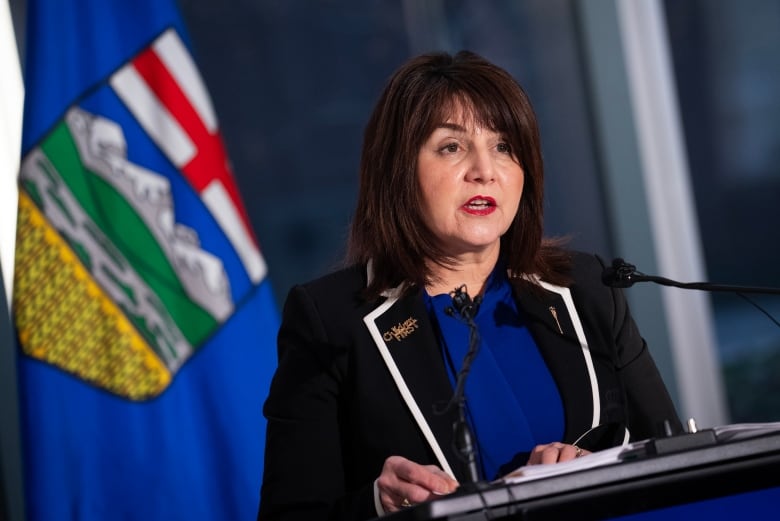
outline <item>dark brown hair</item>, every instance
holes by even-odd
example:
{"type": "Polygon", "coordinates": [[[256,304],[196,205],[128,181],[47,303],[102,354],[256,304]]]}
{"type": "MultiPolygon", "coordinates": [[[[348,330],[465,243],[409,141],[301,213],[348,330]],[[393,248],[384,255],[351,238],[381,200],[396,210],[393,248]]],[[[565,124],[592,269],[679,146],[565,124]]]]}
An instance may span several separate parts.
{"type": "Polygon", "coordinates": [[[405,63],[391,77],[377,103],[365,129],[360,168],[360,182],[357,206],[351,226],[347,260],[358,263],[372,262],[373,277],[365,294],[371,298],[403,282],[409,283],[407,289],[427,283],[431,276],[426,258],[446,267],[453,262],[443,252],[423,219],[421,198],[416,169],[419,150],[436,127],[448,119],[457,105],[461,105],[474,123],[505,135],[525,174],[523,192],[519,210],[508,230],[501,238],[501,254],[513,272],[535,274],[552,283],[565,284],[569,257],[559,248],[560,240],[543,239],[543,166],[537,121],[528,97],[522,87],[504,70],[472,52],[462,51],[453,56],[446,53],[423,54],[405,63]]]}

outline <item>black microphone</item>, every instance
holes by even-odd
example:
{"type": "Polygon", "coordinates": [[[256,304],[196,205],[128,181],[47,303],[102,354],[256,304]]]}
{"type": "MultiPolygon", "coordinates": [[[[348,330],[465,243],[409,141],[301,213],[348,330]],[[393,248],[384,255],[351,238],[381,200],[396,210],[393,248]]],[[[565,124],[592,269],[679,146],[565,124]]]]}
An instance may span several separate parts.
{"type": "Polygon", "coordinates": [[[452,397],[441,413],[448,411],[454,405],[458,406],[458,419],[453,423],[454,439],[456,452],[466,464],[469,475],[470,483],[474,484],[480,481],[480,475],[476,460],[476,452],[474,447],[473,436],[466,417],[465,388],[465,382],[473,361],[477,354],[480,342],[477,326],[474,320],[481,302],[481,296],[471,299],[464,284],[454,289],[450,294],[453,306],[444,309],[448,315],[453,316],[457,313],[462,321],[469,327],[469,345],[460,370],[457,376],[455,389],[452,397]]]}
{"type": "Polygon", "coordinates": [[[702,282],[681,282],[659,276],[647,275],[636,270],[636,267],[620,258],[615,258],[610,267],[606,267],[602,273],[602,282],[608,286],[618,288],[627,288],[638,282],[653,282],[663,285],[687,289],[695,289],[707,291],[725,291],[742,293],[780,294],[780,288],[727,285],[702,282]]]}
{"type": "MultiPolygon", "coordinates": [[[[705,282],[681,282],[666,278],[652,275],[647,275],[638,271],[634,265],[627,262],[621,258],[615,258],[610,267],[605,267],[602,273],[602,282],[609,287],[618,288],[627,288],[638,282],[652,282],[663,285],[685,289],[693,289],[707,291],[725,291],[734,293],[748,302],[770,319],[774,324],[780,327],[780,322],[757,303],[746,296],[745,293],[772,294],[776,295],[780,294],[780,288],[730,285],[717,284],[705,282]]],[[[690,431],[681,435],[670,435],[669,431],[664,438],[649,440],[647,447],[642,447],[642,451],[652,454],[659,454],[712,445],[717,442],[717,438],[711,429],[701,431],[690,431]]],[[[670,423],[664,422],[668,431],[670,423]]],[[[605,264],[601,258],[597,257],[601,264],[605,264]]]]}
{"type": "Polygon", "coordinates": [[[461,316],[467,322],[471,321],[475,317],[481,302],[481,297],[477,296],[472,300],[467,291],[465,283],[451,292],[450,294],[454,308],[461,316]]]}
{"type": "Polygon", "coordinates": [[[780,288],[731,285],[718,284],[703,282],[681,282],[666,278],[652,275],[647,275],[636,270],[636,267],[620,258],[615,258],[610,267],[605,267],[602,273],[602,281],[605,285],[616,288],[627,288],[638,282],[652,282],[663,285],[685,289],[692,289],[715,292],[719,291],[732,292],[744,299],[765,315],[776,325],[780,328],[780,322],[767,311],[757,303],[744,294],[751,293],[775,295],[780,295],[780,288]]]}
{"type": "Polygon", "coordinates": [[[612,263],[611,267],[605,267],[602,276],[602,282],[607,286],[619,288],[626,288],[632,286],[635,281],[633,277],[636,273],[636,267],[633,265],[628,263],[621,258],[615,258],[612,263]]]}

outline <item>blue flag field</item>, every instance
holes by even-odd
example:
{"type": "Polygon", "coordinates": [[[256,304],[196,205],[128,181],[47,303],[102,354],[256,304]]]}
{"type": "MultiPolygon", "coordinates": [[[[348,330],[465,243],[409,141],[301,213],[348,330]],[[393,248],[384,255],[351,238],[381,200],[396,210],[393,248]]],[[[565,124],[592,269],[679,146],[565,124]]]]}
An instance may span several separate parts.
{"type": "Polygon", "coordinates": [[[215,114],[176,4],[170,0],[27,0],[24,118],[16,254],[12,311],[20,350],[18,372],[27,520],[253,520],[256,516],[262,474],[265,426],[262,407],[276,362],[275,340],[279,321],[264,261],[231,170],[215,114]]]}

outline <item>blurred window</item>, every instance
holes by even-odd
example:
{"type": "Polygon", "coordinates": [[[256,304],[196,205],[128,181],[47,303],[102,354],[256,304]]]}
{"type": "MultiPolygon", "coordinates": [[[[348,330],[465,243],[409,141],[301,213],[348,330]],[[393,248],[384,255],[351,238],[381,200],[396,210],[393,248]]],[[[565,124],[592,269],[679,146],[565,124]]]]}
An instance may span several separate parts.
{"type": "MultiPolygon", "coordinates": [[[[665,5],[682,117],[706,265],[709,281],[725,284],[780,287],[780,86],[780,4],[777,0],[692,0],[686,1],[666,0],[665,5]]],[[[780,411],[780,326],[746,301],[733,294],[721,293],[712,295],[720,353],[732,422],[778,420],[780,411]]],[[[780,297],[748,294],[749,298],[757,302],[777,321],[780,317],[780,297]]]]}

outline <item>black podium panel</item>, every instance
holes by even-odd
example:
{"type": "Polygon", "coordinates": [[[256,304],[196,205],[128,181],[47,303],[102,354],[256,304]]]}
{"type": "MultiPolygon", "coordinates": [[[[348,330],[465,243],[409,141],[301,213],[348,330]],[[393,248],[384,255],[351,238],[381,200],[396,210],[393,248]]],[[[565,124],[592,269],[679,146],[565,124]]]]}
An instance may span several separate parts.
{"type": "MultiPolygon", "coordinates": [[[[747,507],[764,508],[767,503],[775,503],[771,515],[763,519],[780,519],[780,445],[780,434],[769,434],[742,440],[677,451],[666,454],[639,454],[635,459],[509,485],[478,485],[466,487],[449,496],[409,508],[382,518],[388,521],[456,520],[460,521],[495,520],[602,520],[622,518],[634,519],[634,515],[661,510],[667,514],[678,510],[699,520],[698,510],[719,509],[731,498],[747,507]],[[721,498],[708,506],[716,498],[721,498]]],[[[756,513],[746,511],[744,520],[762,519],[756,513]]],[[[635,516],[636,519],[673,519],[666,515],[657,517],[635,516]]]]}

